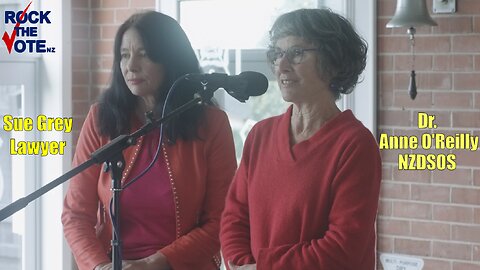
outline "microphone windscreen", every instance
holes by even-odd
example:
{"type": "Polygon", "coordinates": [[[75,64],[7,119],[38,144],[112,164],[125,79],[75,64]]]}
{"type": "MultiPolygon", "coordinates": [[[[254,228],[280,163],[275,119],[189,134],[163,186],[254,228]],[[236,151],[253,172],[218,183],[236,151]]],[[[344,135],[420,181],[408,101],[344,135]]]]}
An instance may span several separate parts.
{"type": "Polygon", "coordinates": [[[252,71],[244,71],[237,76],[246,80],[248,84],[246,88],[246,94],[249,96],[258,96],[263,94],[267,91],[268,85],[268,80],[265,75],[261,73],[252,71]]]}

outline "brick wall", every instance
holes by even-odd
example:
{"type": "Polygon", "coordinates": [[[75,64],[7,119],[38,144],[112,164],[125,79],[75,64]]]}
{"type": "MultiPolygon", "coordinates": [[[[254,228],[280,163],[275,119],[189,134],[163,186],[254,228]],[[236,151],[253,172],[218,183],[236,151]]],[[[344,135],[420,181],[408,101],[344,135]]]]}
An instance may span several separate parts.
{"type": "MultiPolygon", "coordinates": [[[[457,0],[457,12],[453,14],[431,14],[438,26],[417,28],[415,47],[416,55],[415,68],[417,75],[418,96],[414,101],[410,100],[407,92],[411,67],[411,50],[406,28],[390,29],[384,27],[394,14],[396,4],[396,0],[378,0],[378,116],[379,134],[416,136],[420,138],[423,133],[443,133],[447,134],[468,133],[479,136],[480,130],[480,0],[457,0]],[[436,116],[437,129],[419,129],[417,125],[417,112],[424,112],[436,116]]],[[[421,150],[383,150],[383,179],[378,227],[379,238],[378,245],[379,252],[397,253],[423,257],[425,264],[424,269],[467,270],[480,268],[480,150],[473,152],[465,150],[421,150]],[[416,170],[412,171],[398,170],[398,155],[405,153],[428,153],[455,153],[457,166],[455,170],[416,170]]],[[[432,0],[426,2],[431,12],[432,0]]]]}
{"type": "MultiPolygon", "coordinates": [[[[396,0],[378,0],[378,133],[419,136],[424,132],[416,127],[416,114],[420,111],[436,115],[437,130],[429,132],[461,133],[470,132],[480,136],[480,0],[457,0],[457,13],[432,17],[440,24],[436,27],[421,27],[417,29],[416,42],[416,63],[418,95],[414,102],[409,99],[407,91],[410,68],[410,43],[404,29],[386,29],[385,25],[394,13],[396,0]]],[[[457,156],[457,168],[453,171],[400,171],[397,164],[398,154],[403,152],[399,150],[386,150],[381,152],[384,160],[380,212],[378,222],[379,241],[378,246],[379,252],[398,253],[424,257],[425,269],[458,270],[480,269],[480,152],[454,151],[457,156]]],[[[90,105],[107,85],[110,77],[114,33],[121,22],[137,9],[154,9],[155,0],[72,0],[73,72],[73,109],[76,137],[90,105]]]]}

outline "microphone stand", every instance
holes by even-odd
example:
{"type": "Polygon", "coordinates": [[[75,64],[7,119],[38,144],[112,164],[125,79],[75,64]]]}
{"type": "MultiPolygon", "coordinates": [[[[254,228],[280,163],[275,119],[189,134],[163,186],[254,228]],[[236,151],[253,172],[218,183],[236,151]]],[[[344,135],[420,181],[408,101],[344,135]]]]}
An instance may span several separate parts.
{"type": "MultiPolygon", "coordinates": [[[[61,184],[93,165],[105,163],[110,171],[112,179],[112,204],[113,202],[112,224],[119,224],[120,207],[119,200],[119,195],[122,190],[121,183],[121,177],[125,164],[122,151],[128,147],[136,144],[137,139],[158,127],[175,116],[193,107],[211,99],[216,88],[209,87],[207,83],[202,83],[203,87],[203,91],[195,93],[193,99],[172,111],[162,118],[149,121],[138,130],[129,135],[121,135],[117,137],[91,154],[91,158],[59,177],[25,197],[19,199],[0,210],[0,222],[25,207],[32,201],[38,198],[52,189],[61,184]]],[[[121,270],[121,244],[119,228],[112,228],[112,262],[113,270],[121,270]]],[[[185,76],[178,79],[172,86],[172,91],[178,81],[185,79],[185,76]]]]}

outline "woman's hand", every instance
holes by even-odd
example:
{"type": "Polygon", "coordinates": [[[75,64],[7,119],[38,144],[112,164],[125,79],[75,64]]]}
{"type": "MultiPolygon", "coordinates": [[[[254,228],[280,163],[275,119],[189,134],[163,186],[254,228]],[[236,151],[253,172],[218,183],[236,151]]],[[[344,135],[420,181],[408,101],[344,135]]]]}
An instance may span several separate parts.
{"type": "Polygon", "coordinates": [[[125,260],[122,265],[122,270],[170,270],[171,268],[168,262],[166,257],[160,252],[157,252],[153,254],[152,255],[142,259],[136,260],[125,260]]]}
{"type": "MultiPolygon", "coordinates": [[[[122,261],[122,270],[170,270],[171,268],[165,256],[161,252],[157,252],[143,259],[135,260],[126,260],[122,261]]],[[[101,264],[96,266],[94,270],[113,270],[113,263],[107,263],[105,264],[101,264]]]]}
{"type": "Polygon", "coordinates": [[[249,264],[238,266],[231,263],[231,261],[229,261],[228,264],[230,270],[256,270],[256,264],[249,264]]]}

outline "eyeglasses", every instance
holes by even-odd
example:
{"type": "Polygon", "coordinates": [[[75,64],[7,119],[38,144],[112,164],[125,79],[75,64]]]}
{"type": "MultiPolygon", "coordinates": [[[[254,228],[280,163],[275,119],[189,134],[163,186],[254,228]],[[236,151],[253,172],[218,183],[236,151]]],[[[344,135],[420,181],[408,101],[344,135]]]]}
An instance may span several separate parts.
{"type": "Polygon", "coordinates": [[[289,63],[292,64],[298,64],[302,62],[304,54],[307,51],[316,51],[320,49],[316,48],[309,48],[307,49],[301,48],[292,47],[282,51],[271,49],[267,52],[267,58],[270,64],[274,66],[278,66],[280,62],[281,59],[285,56],[289,63]]]}

